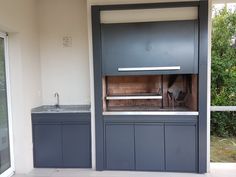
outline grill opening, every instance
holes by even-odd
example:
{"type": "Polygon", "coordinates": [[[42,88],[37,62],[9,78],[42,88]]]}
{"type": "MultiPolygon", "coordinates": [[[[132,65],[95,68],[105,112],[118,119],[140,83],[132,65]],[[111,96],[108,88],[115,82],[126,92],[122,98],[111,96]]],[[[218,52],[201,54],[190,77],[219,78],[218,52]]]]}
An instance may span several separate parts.
{"type": "Polygon", "coordinates": [[[197,101],[198,95],[198,79],[197,75],[191,74],[183,74],[179,75],[154,75],[132,76],[103,76],[103,111],[197,111],[198,109],[197,101]]]}

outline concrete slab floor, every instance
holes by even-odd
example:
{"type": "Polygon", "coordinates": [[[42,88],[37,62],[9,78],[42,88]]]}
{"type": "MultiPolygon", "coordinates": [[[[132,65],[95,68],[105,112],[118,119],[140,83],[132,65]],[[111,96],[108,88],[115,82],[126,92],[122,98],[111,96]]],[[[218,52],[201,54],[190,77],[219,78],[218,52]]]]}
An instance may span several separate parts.
{"type": "Polygon", "coordinates": [[[202,174],[182,173],[177,173],[155,172],[142,172],[120,171],[104,171],[102,172],[94,171],[90,169],[35,169],[31,172],[28,174],[17,174],[13,176],[16,177],[236,177],[236,163],[212,163],[211,166],[210,170],[211,172],[206,174],[202,174]]]}

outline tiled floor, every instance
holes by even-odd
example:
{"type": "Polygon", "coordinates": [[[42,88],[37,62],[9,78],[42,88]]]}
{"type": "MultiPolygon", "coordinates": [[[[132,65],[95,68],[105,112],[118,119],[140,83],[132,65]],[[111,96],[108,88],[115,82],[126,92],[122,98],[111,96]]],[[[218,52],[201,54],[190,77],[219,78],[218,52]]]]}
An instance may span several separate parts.
{"type": "Polygon", "coordinates": [[[205,174],[200,174],[178,173],[172,173],[150,172],[139,172],[109,171],[99,172],[91,170],[83,169],[36,169],[31,172],[32,173],[26,174],[18,174],[13,176],[16,177],[236,177],[236,163],[234,164],[223,164],[213,163],[215,164],[211,164],[211,173],[205,174]]]}

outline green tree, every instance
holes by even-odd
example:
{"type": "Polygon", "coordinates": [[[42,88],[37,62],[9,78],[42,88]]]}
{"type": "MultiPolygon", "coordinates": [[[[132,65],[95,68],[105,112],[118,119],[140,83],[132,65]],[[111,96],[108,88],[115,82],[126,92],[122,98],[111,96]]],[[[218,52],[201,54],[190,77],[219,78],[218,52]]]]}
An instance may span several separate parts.
{"type": "MultiPolygon", "coordinates": [[[[211,97],[212,105],[216,105],[229,106],[236,105],[236,49],[232,45],[232,37],[236,35],[236,11],[228,10],[225,6],[225,8],[217,12],[215,12],[215,16],[213,17],[212,30],[212,66],[211,73],[212,71],[211,92],[211,97]]],[[[220,136],[229,136],[236,135],[236,114],[233,112],[213,112],[211,118],[212,134],[220,136]]]]}

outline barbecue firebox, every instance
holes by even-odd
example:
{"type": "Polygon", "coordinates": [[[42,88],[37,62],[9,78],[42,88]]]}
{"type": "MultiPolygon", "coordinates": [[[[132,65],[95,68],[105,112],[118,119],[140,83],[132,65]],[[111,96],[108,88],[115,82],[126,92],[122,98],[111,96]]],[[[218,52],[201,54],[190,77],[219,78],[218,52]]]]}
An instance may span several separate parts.
{"type": "Polygon", "coordinates": [[[198,108],[197,103],[198,88],[197,85],[197,75],[190,75],[169,75],[127,76],[109,76],[103,77],[103,111],[197,111],[198,108]]]}

